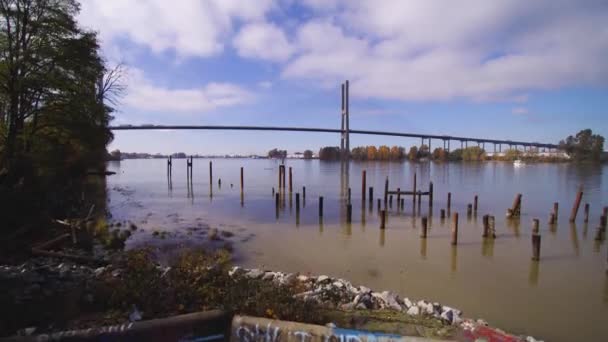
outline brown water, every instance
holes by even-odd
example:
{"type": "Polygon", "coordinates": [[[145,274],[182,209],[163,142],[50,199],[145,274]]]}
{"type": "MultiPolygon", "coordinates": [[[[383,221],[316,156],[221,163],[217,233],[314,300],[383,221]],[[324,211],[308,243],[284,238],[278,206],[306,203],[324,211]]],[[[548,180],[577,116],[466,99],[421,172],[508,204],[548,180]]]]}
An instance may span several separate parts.
{"type": "Polygon", "coordinates": [[[109,168],[119,173],[108,180],[111,213],[117,220],[130,219],[143,228],[128,243],[133,246],[152,241],[175,249],[182,243],[194,244],[206,238],[189,232],[189,228],[205,223],[236,234],[233,238],[237,262],[246,267],[260,267],[282,271],[333,275],[379,290],[391,290],[412,299],[426,299],[462,309],[467,317],[482,318],[509,332],[532,335],[549,341],[608,340],[608,284],[606,243],[593,241],[601,212],[608,196],[608,167],[561,164],[538,164],[515,168],[509,163],[351,163],[348,167],[319,161],[287,160],[287,167],[292,167],[294,189],[290,207],[289,193],[277,219],[272,188],[278,185],[278,162],[274,160],[232,159],[214,159],[212,194],[209,187],[208,159],[194,160],[194,181],[190,191],[186,185],[185,160],[174,160],[172,184],[167,184],[165,160],[130,160],[110,164],[109,168]],[[392,188],[411,189],[414,171],[424,192],[430,180],[434,182],[435,197],[428,239],[420,239],[420,215],[427,215],[430,209],[425,197],[419,212],[413,213],[411,197],[406,197],[404,211],[398,210],[395,203],[389,215],[386,230],[380,230],[376,200],[383,190],[385,177],[389,177],[392,188]],[[445,208],[447,192],[452,192],[452,211],[460,214],[458,247],[450,246],[450,220],[439,219],[440,209],[445,208]],[[531,261],[531,222],[534,217],[541,220],[541,262],[531,261]],[[496,215],[497,238],[492,242],[481,239],[483,214],[496,215]],[[367,186],[374,186],[374,205],[361,208],[361,170],[367,170],[367,186]],[[504,214],[517,193],[523,193],[522,217],[518,220],[506,220],[504,214]],[[582,184],[585,192],[577,224],[569,224],[568,219],[577,189],[582,184]],[[346,224],[345,200],[349,184],[352,189],[353,223],[346,224]],[[554,202],[560,202],[559,223],[552,228],[546,224],[554,202]],[[295,206],[295,192],[301,192],[304,185],[307,196],[297,218],[295,206]],[[478,214],[467,218],[466,205],[473,202],[474,194],[479,194],[478,214]],[[154,230],[172,231],[171,239],[161,241],[150,234],[154,230]],[[241,165],[245,168],[245,191],[241,202],[239,186],[241,165]],[[585,201],[591,204],[590,222],[583,224],[583,208],[585,201]],[[324,217],[321,223],[318,215],[318,196],[324,196],[324,217]],[[220,189],[217,183],[218,177],[223,181],[220,189]]]}

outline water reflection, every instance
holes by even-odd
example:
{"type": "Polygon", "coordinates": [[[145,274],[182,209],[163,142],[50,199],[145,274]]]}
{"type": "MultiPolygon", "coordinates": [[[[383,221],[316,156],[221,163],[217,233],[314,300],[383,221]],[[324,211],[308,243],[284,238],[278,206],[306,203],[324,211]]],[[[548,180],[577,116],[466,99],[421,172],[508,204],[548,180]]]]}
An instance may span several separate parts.
{"type": "Polygon", "coordinates": [[[458,250],[457,246],[451,246],[451,269],[452,275],[455,275],[456,271],[457,273],[458,254],[458,250]]]}
{"type": "Polygon", "coordinates": [[[530,286],[535,287],[538,285],[539,275],[540,263],[541,262],[532,260],[530,261],[529,282],[530,286]]]}
{"type": "Polygon", "coordinates": [[[570,226],[570,236],[572,243],[573,249],[576,256],[579,257],[580,255],[579,245],[577,227],[575,223],[571,223],[570,226]]]}
{"type": "Polygon", "coordinates": [[[385,235],[386,229],[379,229],[379,235],[380,233],[379,239],[379,243],[381,247],[384,247],[385,243],[385,235]]]}
{"type": "Polygon", "coordinates": [[[494,254],[494,239],[490,238],[485,238],[482,243],[482,256],[492,259],[494,254]]]}
{"type": "Polygon", "coordinates": [[[426,238],[422,238],[421,240],[420,238],[420,254],[422,258],[422,259],[426,260],[427,254],[427,240],[426,238]]]}

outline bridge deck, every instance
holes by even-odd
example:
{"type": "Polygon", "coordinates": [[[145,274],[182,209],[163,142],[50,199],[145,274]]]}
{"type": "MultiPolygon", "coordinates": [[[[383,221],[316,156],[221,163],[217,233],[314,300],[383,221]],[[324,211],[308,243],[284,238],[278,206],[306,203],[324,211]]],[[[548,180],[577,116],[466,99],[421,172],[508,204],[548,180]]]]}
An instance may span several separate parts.
{"type": "MultiPolygon", "coordinates": [[[[228,126],[206,125],[142,125],[138,126],[130,125],[114,126],[108,127],[112,130],[174,130],[239,130],[262,131],[285,131],[308,132],[335,133],[343,133],[341,129],[323,128],[291,127],[263,126],[228,126]]],[[[441,140],[446,141],[455,141],[484,143],[526,146],[542,148],[558,148],[558,145],[535,142],[530,142],[492,139],[455,136],[411,133],[392,132],[350,129],[348,132],[354,134],[377,135],[441,140]]]]}

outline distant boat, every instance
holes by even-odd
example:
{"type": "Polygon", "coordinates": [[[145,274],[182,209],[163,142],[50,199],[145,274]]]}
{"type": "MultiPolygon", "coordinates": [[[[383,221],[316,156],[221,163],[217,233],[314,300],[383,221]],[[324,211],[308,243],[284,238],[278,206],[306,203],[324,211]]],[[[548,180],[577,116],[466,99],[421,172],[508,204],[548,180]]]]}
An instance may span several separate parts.
{"type": "Polygon", "coordinates": [[[524,164],[521,160],[517,159],[519,160],[515,160],[513,163],[514,167],[520,167],[524,165],[524,164]]]}

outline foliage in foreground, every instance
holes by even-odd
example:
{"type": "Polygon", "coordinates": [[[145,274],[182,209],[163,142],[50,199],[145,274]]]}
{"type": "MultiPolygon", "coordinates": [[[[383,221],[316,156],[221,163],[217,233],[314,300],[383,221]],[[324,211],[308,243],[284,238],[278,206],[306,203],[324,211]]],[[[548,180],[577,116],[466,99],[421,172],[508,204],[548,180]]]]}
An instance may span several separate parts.
{"type": "Polygon", "coordinates": [[[322,316],[315,304],[294,298],[295,292],[292,288],[257,279],[252,279],[238,275],[229,276],[228,272],[230,268],[230,254],[223,250],[213,253],[202,251],[186,251],[172,263],[169,269],[158,267],[154,260],[153,252],[148,249],[127,252],[122,271],[122,277],[115,278],[110,277],[104,285],[110,299],[110,306],[115,309],[131,310],[133,305],[143,312],[146,319],[174,314],[213,309],[221,309],[242,314],[312,323],[321,323],[322,316]]]}

